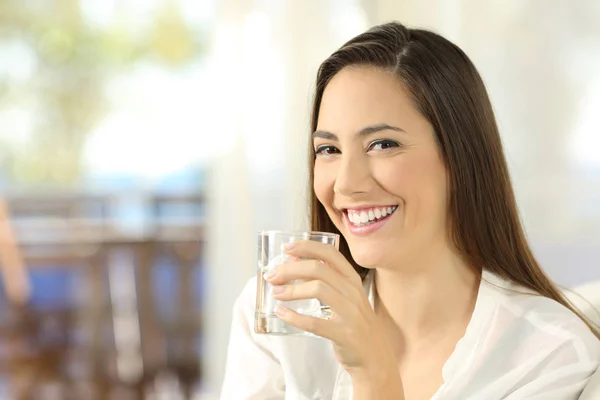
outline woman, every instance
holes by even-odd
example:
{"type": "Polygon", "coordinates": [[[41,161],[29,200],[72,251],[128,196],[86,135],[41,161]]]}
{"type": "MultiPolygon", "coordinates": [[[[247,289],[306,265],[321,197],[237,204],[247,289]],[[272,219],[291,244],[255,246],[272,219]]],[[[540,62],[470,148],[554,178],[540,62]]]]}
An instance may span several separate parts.
{"type": "Polygon", "coordinates": [[[275,296],[281,300],[317,298],[331,307],[334,316],[328,320],[299,315],[288,309],[277,309],[282,320],[327,339],[263,336],[252,333],[255,282],[250,282],[236,303],[222,399],[487,399],[576,399],[600,363],[600,335],[567,301],[538,265],[529,248],[522,229],[495,119],[484,85],[473,64],[458,47],[436,34],[391,23],[373,28],[351,40],[323,62],[318,73],[312,121],[311,200],[312,230],[341,233],[340,251],[319,243],[300,242],[287,250],[289,255],[323,261],[298,260],[282,265],[269,279],[277,288],[275,296]],[[284,285],[297,278],[301,283],[284,285]]]}

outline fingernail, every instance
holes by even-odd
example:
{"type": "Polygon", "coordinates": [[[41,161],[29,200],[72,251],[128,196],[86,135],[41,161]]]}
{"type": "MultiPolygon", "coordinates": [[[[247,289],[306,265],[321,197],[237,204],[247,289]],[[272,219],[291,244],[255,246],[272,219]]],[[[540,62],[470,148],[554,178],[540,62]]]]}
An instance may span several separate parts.
{"type": "Polygon", "coordinates": [[[279,316],[285,316],[286,312],[287,312],[286,309],[280,306],[277,306],[275,309],[275,313],[279,316]]]}
{"type": "Polygon", "coordinates": [[[295,247],[295,243],[293,242],[289,243],[288,243],[284,245],[284,248],[287,250],[293,249],[295,247]]]}
{"type": "Polygon", "coordinates": [[[280,286],[275,286],[272,288],[272,292],[275,294],[279,294],[284,292],[285,288],[286,287],[280,286]]]}
{"type": "Polygon", "coordinates": [[[263,274],[263,278],[266,280],[269,280],[275,276],[275,271],[268,271],[263,274]]]}

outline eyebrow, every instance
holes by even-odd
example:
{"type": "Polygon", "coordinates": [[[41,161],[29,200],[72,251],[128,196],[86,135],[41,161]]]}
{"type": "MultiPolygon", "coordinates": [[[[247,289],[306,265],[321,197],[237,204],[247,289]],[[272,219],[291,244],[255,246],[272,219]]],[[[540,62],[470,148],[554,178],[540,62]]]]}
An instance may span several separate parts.
{"type": "MultiPolygon", "coordinates": [[[[374,133],[385,130],[391,130],[401,132],[405,132],[404,129],[386,124],[376,124],[367,126],[360,130],[357,134],[359,136],[367,136],[374,133]]],[[[312,135],[313,139],[318,138],[322,138],[328,140],[332,140],[339,141],[338,136],[330,132],[321,130],[316,130],[312,135]]]]}

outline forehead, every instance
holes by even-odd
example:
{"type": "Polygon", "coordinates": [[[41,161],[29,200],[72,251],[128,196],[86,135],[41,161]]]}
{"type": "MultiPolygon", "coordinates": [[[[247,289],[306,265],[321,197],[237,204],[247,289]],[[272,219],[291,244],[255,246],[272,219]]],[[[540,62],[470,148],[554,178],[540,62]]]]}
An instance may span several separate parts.
{"type": "Polygon", "coordinates": [[[336,74],[325,88],[319,110],[318,128],[342,134],[348,131],[355,131],[367,125],[382,123],[395,124],[406,130],[410,126],[424,119],[414,106],[408,92],[403,86],[399,79],[386,70],[374,67],[346,67],[336,74]]]}

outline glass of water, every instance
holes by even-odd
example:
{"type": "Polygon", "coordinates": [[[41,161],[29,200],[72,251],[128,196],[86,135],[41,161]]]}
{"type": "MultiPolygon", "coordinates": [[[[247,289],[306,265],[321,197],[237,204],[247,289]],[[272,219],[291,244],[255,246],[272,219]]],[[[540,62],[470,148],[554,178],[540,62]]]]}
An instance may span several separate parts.
{"type": "MultiPolygon", "coordinates": [[[[281,301],[274,298],[272,292],[272,286],[263,276],[268,272],[274,270],[277,266],[290,260],[290,256],[285,254],[285,244],[306,240],[316,241],[339,248],[339,234],[319,232],[260,231],[258,237],[257,293],[255,315],[255,332],[261,334],[286,335],[315,336],[315,335],[292,326],[282,321],[275,313],[275,308],[280,305],[291,309],[299,313],[320,318],[328,318],[330,314],[329,307],[321,303],[316,299],[312,299],[288,301],[281,301]]],[[[287,284],[294,284],[298,281],[292,281],[287,284]]]]}

